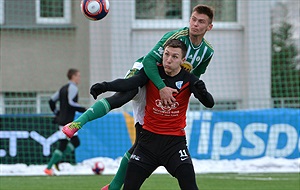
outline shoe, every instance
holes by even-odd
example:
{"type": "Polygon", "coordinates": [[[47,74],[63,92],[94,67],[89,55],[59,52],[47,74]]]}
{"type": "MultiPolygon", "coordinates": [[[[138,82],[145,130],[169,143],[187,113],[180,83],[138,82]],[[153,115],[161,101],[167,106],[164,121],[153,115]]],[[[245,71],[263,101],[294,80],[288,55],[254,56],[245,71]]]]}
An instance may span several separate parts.
{"type": "Polygon", "coordinates": [[[54,174],[52,169],[47,169],[47,167],[44,171],[44,173],[48,175],[49,176],[53,176],[54,174]]]}
{"type": "Polygon", "coordinates": [[[109,184],[105,185],[105,186],[100,189],[102,190],[109,190],[109,184]]]}
{"type": "Polygon", "coordinates": [[[59,166],[60,162],[56,163],[55,162],[54,166],[57,171],[61,171],[60,170],[59,166]]]}
{"type": "Polygon", "coordinates": [[[72,122],[66,125],[62,128],[62,132],[69,138],[72,138],[74,135],[81,127],[79,123],[80,122],[72,122]]]}

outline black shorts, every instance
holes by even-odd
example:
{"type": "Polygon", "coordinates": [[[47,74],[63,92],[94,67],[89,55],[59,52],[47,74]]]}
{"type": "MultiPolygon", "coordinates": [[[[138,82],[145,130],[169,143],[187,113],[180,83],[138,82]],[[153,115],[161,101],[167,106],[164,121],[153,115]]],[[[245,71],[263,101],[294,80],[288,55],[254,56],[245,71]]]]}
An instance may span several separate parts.
{"type": "Polygon", "coordinates": [[[143,129],[142,130],[142,125],[141,125],[137,122],[135,125],[135,133],[136,131],[135,141],[131,148],[127,151],[131,154],[132,154],[138,143],[140,136],[141,132],[143,129]]]}
{"type": "Polygon", "coordinates": [[[180,165],[185,164],[193,164],[186,144],[186,136],[181,136],[161,135],[153,133],[142,128],[139,139],[138,143],[131,157],[129,162],[134,163],[142,167],[148,171],[150,175],[156,168],[160,166],[164,166],[171,175],[174,176],[176,170],[180,165]]]}

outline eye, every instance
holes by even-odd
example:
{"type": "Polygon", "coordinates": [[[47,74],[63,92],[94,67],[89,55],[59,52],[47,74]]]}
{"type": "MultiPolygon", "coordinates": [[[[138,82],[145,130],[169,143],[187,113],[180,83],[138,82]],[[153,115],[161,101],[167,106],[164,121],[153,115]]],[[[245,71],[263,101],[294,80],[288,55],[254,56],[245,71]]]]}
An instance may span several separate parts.
{"type": "Polygon", "coordinates": [[[206,23],[205,20],[199,20],[199,23],[204,24],[206,23]]]}

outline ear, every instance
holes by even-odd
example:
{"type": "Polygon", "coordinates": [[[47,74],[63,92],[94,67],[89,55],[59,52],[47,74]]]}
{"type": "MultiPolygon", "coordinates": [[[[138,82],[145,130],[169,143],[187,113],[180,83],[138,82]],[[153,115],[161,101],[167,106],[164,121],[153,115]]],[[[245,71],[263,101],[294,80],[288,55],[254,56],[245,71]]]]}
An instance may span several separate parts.
{"type": "Polygon", "coordinates": [[[207,28],[207,31],[209,31],[213,28],[213,24],[209,24],[207,28]]]}

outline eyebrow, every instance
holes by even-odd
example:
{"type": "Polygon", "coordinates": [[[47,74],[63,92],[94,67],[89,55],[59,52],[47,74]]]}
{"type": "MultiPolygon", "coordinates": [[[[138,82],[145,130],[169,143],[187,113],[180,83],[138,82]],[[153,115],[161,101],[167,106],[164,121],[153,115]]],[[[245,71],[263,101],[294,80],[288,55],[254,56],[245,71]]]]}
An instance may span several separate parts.
{"type": "Polygon", "coordinates": [[[166,52],[172,55],[175,55],[179,56],[181,54],[177,52],[173,53],[175,52],[171,52],[167,50],[164,52],[166,52]]]}

